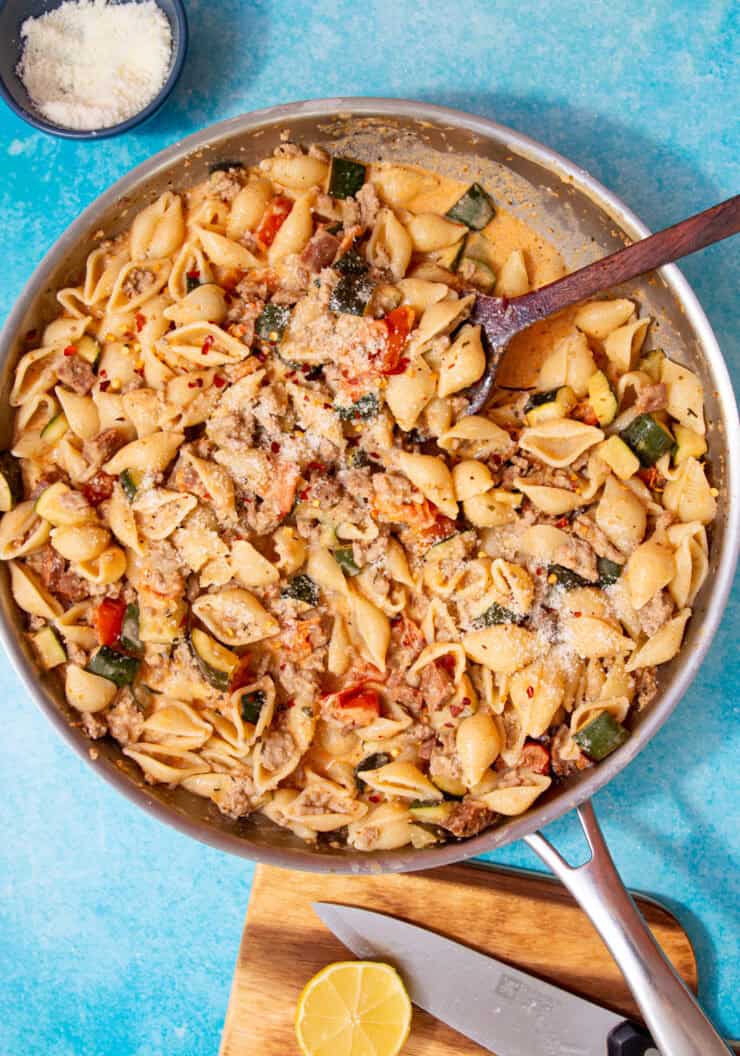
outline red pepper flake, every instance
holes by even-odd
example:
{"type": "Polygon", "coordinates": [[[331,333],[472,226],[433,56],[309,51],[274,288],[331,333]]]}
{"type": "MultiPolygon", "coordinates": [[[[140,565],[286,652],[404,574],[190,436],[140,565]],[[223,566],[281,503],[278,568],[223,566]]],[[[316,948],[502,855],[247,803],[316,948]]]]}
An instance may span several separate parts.
{"type": "Polygon", "coordinates": [[[573,611],[573,616],[577,618],[580,618],[582,614],[581,611],[575,611],[574,613],[573,611]]]}
{"type": "Polygon", "coordinates": [[[192,269],[186,273],[186,278],[193,280],[200,280],[200,271],[197,269],[192,269]]]}
{"type": "Polygon", "coordinates": [[[287,701],[286,701],[283,706],[285,710],[289,710],[293,707],[295,703],[295,699],[291,699],[287,701]]]}
{"type": "Polygon", "coordinates": [[[539,576],[543,574],[544,570],[542,567],[537,567],[535,570],[535,574],[539,576]]]}
{"type": "Polygon", "coordinates": [[[569,522],[567,517],[565,515],[555,522],[555,526],[562,529],[567,526],[569,522]]]}
{"type": "Polygon", "coordinates": [[[299,492],[299,498],[301,501],[305,501],[308,497],[310,492],[310,488],[306,488],[299,492]]]}
{"type": "Polygon", "coordinates": [[[255,350],[251,353],[257,361],[261,363],[264,363],[266,359],[266,354],[260,350],[255,350]]]}
{"type": "Polygon", "coordinates": [[[280,452],[281,446],[278,442],[272,440],[270,447],[272,454],[276,454],[280,452]]]}
{"type": "Polygon", "coordinates": [[[64,348],[63,353],[64,357],[70,357],[76,355],[77,351],[77,347],[74,345],[69,345],[64,348]]]}
{"type": "Polygon", "coordinates": [[[495,466],[500,466],[502,463],[502,456],[493,453],[492,457],[492,461],[495,466]]]}
{"type": "Polygon", "coordinates": [[[381,802],[382,796],[376,793],[371,793],[368,798],[373,803],[377,803],[381,802]]]}
{"type": "Polygon", "coordinates": [[[146,318],[142,312],[137,312],[134,317],[135,321],[136,331],[137,333],[141,332],[146,324],[146,318]]]}
{"type": "Polygon", "coordinates": [[[462,712],[464,708],[460,705],[450,705],[449,709],[450,713],[453,717],[458,717],[462,712]]]}
{"type": "Polygon", "coordinates": [[[196,383],[195,381],[192,381],[188,382],[188,388],[190,388],[191,389],[196,387],[196,383]]]}
{"type": "Polygon", "coordinates": [[[215,342],[213,335],[208,334],[203,343],[201,350],[201,355],[207,355],[210,350],[213,346],[215,342]]]}
{"type": "Polygon", "coordinates": [[[218,388],[223,388],[226,384],[226,380],[219,375],[214,375],[213,380],[214,385],[218,388]]]}
{"type": "Polygon", "coordinates": [[[110,381],[106,380],[102,380],[104,381],[101,381],[99,386],[100,390],[104,392],[107,391],[110,385],[110,381]]]}
{"type": "Polygon", "coordinates": [[[107,372],[104,368],[99,371],[99,377],[104,378],[108,377],[107,376],[107,372]]]}
{"type": "Polygon", "coordinates": [[[534,697],[534,689],[531,685],[527,687],[526,691],[527,695],[530,699],[534,697]]]}
{"type": "Polygon", "coordinates": [[[462,706],[465,707],[469,707],[471,704],[470,698],[464,697],[461,702],[462,706]]]}

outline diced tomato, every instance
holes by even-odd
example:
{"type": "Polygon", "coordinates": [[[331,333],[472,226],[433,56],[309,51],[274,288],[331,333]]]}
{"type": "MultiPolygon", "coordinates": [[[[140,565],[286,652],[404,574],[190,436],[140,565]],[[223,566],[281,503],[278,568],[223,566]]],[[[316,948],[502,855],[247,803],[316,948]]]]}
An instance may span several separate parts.
{"type": "Polygon", "coordinates": [[[360,686],[345,691],[339,694],[337,702],[339,708],[345,709],[371,710],[376,715],[380,715],[380,698],[378,692],[370,688],[360,686]]]}
{"type": "Polygon", "coordinates": [[[435,664],[444,670],[449,674],[453,675],[456,667],[456,659],[454,655],[450,653],[446,653],[435,660],[435,664]]]}
{"type": "Polygon", "coordinates": [[[114,477],[100,470],[88,481],[80,489],[91,506],[97,506],[111,497],[115,480],[114,477]]]}
{"type": "Polygon", "coordinates": [[[579,420],[585,424],[595,427],[599,425],[598,419],[591,405],[588,401],[581,401],[571,412],[571,417],[575,419],[579,420]]]}
{"type": "Polygon", "coordinates": [[[520,756],[517,762],[517,766],[528,769],[540,774],[549,774],[550,770],[550,751],[546,746],[534,741],[528,740],[525,743],[520,756]]]}
{"type": "Polygon", "coordinates": [[[266,249],[272,244],[280,228],[292,209],[293,203],[288,197],[278,196],[271,201],[256,231],[256,237],[266,249]]]}
{"type": "Polygon", "coordinates": [[[644,467],[637,471],[637,475],[647,486],[651,490],[661,487],[665,482],[658,469],[654,466],[650,467],[644,467]]]}
{"type": "Polygon", "coordinates": [[[386,331],[386,336],[383,348],[371,357],[375,368],[382,374],[391,375],[403,372],[408,364],[402,355],[415,319],[414,309],[410,306],[401,306],[388,314],[383,321],[386,331]]]}
{"type": "Polygon", "coordinates": [[[104,598],[94,611],[94,623],[100,645],[113,645],[119,640],[127,602],[121,599],[104,598]]]}
{"type": "Polygon", "coordinates": [[[135,324],[137,333],[142,331],[146,323],[146,318],[143,313],[137,312],[135,315],[135,324]]]}
{"type": "Polygon", "coordinates": [[[436,508],[429,504],[434,519],[428,528],[423,529],[422,533],[425,540],[430,546],[449,538],[456,533],[456,525],[454,521],[437,511],[436,508]]]}
{"type": "Polygon", "coordinates": [[[238,689],[242,688],[254,681],[255,675],[252,666],[252,658],[249,654],[245,654],[240,657],[239,661],[232,674],[229,686],[229,692],[233,692],[238,689]]]}

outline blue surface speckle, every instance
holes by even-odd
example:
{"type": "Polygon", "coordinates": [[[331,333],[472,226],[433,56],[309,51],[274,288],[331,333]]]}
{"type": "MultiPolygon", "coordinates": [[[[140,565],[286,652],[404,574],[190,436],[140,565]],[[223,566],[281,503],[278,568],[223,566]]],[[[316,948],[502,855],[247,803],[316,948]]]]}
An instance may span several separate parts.
{"type": "MultiPolygon", "coordinates": [[[[35,132],[0,105],[0,313],[7,313],[34,265],[81,209],[118,177],[156,151],[211,122],[278,102],[339,94],[412,97],[484,114],[540,139],[584,166],[625,200],[654,230],[737,192],[740,181],[738,118],[740,7],[731,0],[588,3],[560,0],[529,4],[469,0],[463,7],[434,0],[299,1],[190,0],[191,53],[173,97],[157,117],[124,138],[94,143],[63,142],[35,132]]],[[[103,784],[65,747],[29,700],[6,662],[0,659],[0,687],[5,717],[0,745],[3,786],[0,819],[0,1052],[72,1056],[193,1056],[216,1052],[251,879],[251,866],[197,844],[151,820],[103,784]]],[[[596,807],[625,881],[668,900],[686,926],[698,951],[703,1002],[725,1032],[740,1035],[738,929],[737,759],[740,754],[738,627],[740,596],[736,590],[717,639],[696,681],[672,719],[635,762],[596,798],[596,807]]],[[[715,329],[737,381],[740,368],[735,300],[740,283],[737,242],[712,248],[682,265],[715,329]]],[[[565,819],[548,831],[566,855],[580,847],[574,819],[565,819]]],[[[493,854],[494,861],[537,868],[539,863],[522,844],[493,854]]]]}

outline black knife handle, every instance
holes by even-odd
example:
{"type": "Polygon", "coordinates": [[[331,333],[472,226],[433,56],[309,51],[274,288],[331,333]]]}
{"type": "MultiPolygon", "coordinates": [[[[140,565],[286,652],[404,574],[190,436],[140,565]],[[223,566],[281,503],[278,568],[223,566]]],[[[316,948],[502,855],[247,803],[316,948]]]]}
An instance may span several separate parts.
{"type": "Polygon", "coordinates": [[[660,1056],[658,1049],[650,1036],[644,1029],[629,1021],[625,1021],[612,1030],[607,1039],[607,1056],[660,1056]]]}

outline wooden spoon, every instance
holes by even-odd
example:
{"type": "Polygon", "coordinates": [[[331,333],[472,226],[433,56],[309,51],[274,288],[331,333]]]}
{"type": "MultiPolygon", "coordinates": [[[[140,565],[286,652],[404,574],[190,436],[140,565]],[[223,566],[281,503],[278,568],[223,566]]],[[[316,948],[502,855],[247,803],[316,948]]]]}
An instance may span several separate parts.
{"type": "Polygon", "coordinates": [[[493,391],[496,372],[503,355],[513,337],[533,323],[605,290],[690,254],[740,231],[740,194],[633,244],[530,293],[510,299],[477,294],[471,315],[471,322],[481,325],[487,341],[487,360],[485,372],[479,381],[465,392],[470,402],[466,413],[477,413],[485,407],[493,391]]]}

